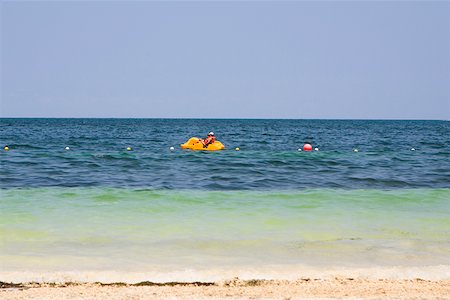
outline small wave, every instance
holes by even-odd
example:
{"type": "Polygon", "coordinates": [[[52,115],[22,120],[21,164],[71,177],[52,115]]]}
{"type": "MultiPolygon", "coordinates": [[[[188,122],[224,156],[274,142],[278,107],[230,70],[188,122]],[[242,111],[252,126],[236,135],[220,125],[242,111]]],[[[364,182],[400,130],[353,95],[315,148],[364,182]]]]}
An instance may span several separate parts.
{"type": "Polygon", "coordinates": [[[47,148],[44,146],[33,145],[27,144],[15,144],[13,143],[8,145],[11,150],[43,150],[47,148]]]}

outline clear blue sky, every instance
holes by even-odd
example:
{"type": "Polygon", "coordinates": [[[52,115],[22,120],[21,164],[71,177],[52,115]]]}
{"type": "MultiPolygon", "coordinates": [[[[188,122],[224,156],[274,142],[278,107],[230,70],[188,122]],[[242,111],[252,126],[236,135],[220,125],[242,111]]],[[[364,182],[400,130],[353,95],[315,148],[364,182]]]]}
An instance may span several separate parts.
{"type": "Polygon", "coordinates": [[[75,1],[71,2],[3,1],[1,5],[1,117],[177,117],[248,118],[336,118],[389,119],[450,119],[450,3],[446,1],[436,2],[422,1],[320,2],[253,2],[215,2],[75,1]]]}

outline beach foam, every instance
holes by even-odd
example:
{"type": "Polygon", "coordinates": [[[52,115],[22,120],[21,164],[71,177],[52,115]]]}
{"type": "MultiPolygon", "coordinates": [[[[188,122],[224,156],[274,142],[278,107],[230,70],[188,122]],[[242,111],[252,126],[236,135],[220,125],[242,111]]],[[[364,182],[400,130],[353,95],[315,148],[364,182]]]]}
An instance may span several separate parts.
{"type": "Polygon", "coordinates": [[[286,266],[266,265],[258,268],[247,268],[197,269],[189,269],[174,271],[157,270],[144,272],[86,270],[82,271],[50,272],[32,272],[28,271],[20,272],[0,272],[0,281],[17,283],[22,282],[94,282],[111,283],[122,282],[132,284],[147,281],[163,283],[168,282],[215,282],[232,279],[237,277],[243,280],[259,279],[264,280],[283,280],[316,279],[326,280],[336,278],[349,278],[374,280],[379,279],[408,280],[406,279],[441,280],[450,280],[450,265],[415,267],[382,267],[360,268],[347,268],[339,267],[313,268],[309,266],[286,266]]]}

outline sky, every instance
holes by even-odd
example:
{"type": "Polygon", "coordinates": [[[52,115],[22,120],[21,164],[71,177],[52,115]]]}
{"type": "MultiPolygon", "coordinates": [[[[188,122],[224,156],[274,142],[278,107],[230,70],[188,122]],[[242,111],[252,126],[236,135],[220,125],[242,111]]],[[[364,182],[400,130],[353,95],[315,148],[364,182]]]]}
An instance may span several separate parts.
{"type": "Polygon", "coordinates": [[[1,92],[0,117],[103,117],[126,118],[274,118],[313,119],[450,119],[450,1],[414,1],[284,1],[209,2],[171,1],[0,1],[1,32],[1,92]]]}

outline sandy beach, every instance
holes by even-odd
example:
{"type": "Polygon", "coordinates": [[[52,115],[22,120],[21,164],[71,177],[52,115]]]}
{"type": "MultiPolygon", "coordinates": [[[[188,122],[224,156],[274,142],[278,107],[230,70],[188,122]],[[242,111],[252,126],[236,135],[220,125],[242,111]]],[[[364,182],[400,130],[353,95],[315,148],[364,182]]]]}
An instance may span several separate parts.
{"type": "Polygon", "coordinates": [[[380,279],[376,280],[347,278],[321,279],[304,278],[293,281],[271,280],[241,280],[237,278],[231,280],[216,282],[173,283],[161,283],[143,282],[134,284],[116,283],[109,284],[95,283],[31,283],[15,284],[1,283],[0,298],[5,299],[172,299],[176,298],[187,299],[307,299],[313,298],[328,299],[352,298],[361,299],[447,299],[450,294],[450,280],[431,281],[422,279],[404,280],[380,279]]]}

